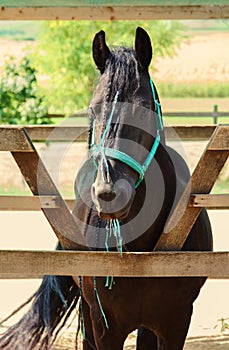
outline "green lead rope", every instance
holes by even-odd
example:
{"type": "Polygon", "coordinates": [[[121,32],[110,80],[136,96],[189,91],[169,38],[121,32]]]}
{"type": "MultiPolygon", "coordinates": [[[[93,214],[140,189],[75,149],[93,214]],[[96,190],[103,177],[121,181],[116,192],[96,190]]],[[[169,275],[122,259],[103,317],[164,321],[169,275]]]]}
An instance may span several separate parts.
{"type": "MultiPolygon", "coordinates": [[[[119,220],[117,219],[113,219],[115,220],[109,220],[106,227],[106,236],[105,243],[106,251],[109,252],[109,247],[108,243],[109,237],[110,237],[114,236],[116,240],[118,249],[120,253],[121,256],[123,251],[122,249],[123,241],[121,233],[120,224],[119,220]]],[[[93,278],[95,295],[97,300],[100,311],[104,320],[105,325],[108,330],[110,328],[109,327],[107,319],[100,300],[97,288],[96,277],[94,276],[93,278]]],[[[113,276],[107,276],[106,279],[105,287],[107,287],[111,290],[114,283],[114,279],[113,276]]]]}
{"type": "Polygon", "coordinates": [[[85,324],[84,319],[83,309],[82,302],[82,297],[83,299],[82,292],[82,278],[81,276],[77,277],[79,278],[80,292],[80,300],[79,304],[80,314],[81,326],[81,330],[83,337],[84,340],[86,340],[85,324]]]}
{"type": "MultiPolygon", "coordinates": [[[[107,222],[106,231],[106,236],[105,243],[106,251],[109,252],[109,246],[108,241],[110,237],[114,236],[116,240],[117,246],[118,249],[121,256],[122,256],[123,251],[122,247],[123,245],[123,241],[121,232],[120,221],[117,219],[113,219],[115,220],[110,220],[107,222]]],[[[106,280],[105,287],[109,288],[111,291],[113,284],[115,284],[114,277],[112,276],[106,276],[106,280]]]]}
{"type": "Polygon", "coordinates": [[[94,290],[96,297],[100,310],[101,313],[104,320],[105,325],[108,330],[109,328],[109,327],[106,316],[103,309],[99,296],[97,289],[96,277],[94,275],[93,279],[94,283],[94,290]]]}

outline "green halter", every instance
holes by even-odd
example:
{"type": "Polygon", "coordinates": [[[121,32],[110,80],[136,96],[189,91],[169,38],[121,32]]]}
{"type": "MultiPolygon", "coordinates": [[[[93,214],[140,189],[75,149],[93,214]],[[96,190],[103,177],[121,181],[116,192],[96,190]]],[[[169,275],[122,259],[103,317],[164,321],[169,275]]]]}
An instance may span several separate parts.
{"type": "Polygon", "coordinates": [[[150,84],[152,92],[153,98],[156,108],[157,116],[156,123],[157,133],[154,142],[150,151],[143,165],[138,162],[134,158],[119,150],[111,148],[107,148],[103,146],[105,138],[111,125],[115,109],[118,99],[119,92],[116,93],[111,113],[109,118],[105,129],[102,135],[98,146],[95,145],[94,137],[95,129],[93,129],[91,146],[90,149],[90,154],[95,161],[100,153],[103,157],[107,157],[118,160],[124,163],[130,167],[140,175],[135,185],[136,189],[140,184],[144,178],[146,172],[151,162],[154,157],[160,142],[160,131],[163,130],[163,126],[160,105],[160,103],[156,97],[154,85],[152,80],[150,77],[150,84]]]}

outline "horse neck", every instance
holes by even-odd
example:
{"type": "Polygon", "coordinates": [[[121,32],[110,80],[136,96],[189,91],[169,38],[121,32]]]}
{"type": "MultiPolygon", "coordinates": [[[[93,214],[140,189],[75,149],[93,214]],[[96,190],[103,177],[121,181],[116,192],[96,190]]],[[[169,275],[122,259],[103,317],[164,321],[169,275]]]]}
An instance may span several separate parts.
{"type": "MultiPolygon", "coordinates": [[[[166,148],[160,145],[156,154],[155,159],[148,170],[148,173],[146,178],[147,188],[143,182],[137,189],[133,205],[129,214],[129,219],[139,211],[139,207],[143,205],[145,192],[148,191],[152,194],[152,200],[146,209],[142,219],[143,227],[145,219],[149,224],[147,228],[143,233],[139,232],[139,236],[126,245],[127,249],[131,251],[152,251],[163,230],[165,224],[171,210],[174,201],[176,190],[176,179],[175,170],[172,162],[166,150],[166,148]],[[161,187],[162,181],[164,184],[162,189],[161,187]],[[159,175],[162,179],[158,179],[159,175]]],[[[132,220],[130,220],[129,231],[127,234],[131,234],[131,230],[136,230],[136,225],[131,225],[132,220]]]]}

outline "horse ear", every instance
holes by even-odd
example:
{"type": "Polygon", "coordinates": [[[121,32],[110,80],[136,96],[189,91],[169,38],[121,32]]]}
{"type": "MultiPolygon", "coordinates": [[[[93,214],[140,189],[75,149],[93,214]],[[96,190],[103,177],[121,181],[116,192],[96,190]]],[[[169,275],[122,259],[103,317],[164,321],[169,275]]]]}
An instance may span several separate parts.
{"type": "Polygon", "coordinates": [[[105,32],[102,30],[96,34],[94,38],[92,46],[93,58],[96,65],[102,74],[103,73],[105,69],[105,65],[106,61],[110,54],[110,51],[106,44],[105,37],[105,32]]]}
{"type": "Polygon", "coordinates": [[[148,34],[145,30],[140,27],[139,26],[136,30],[135,45],[135,49],[136,57],[142,69],[148,69],[150,63],[152,58],[152,48],[150,38],[148,34]]]}

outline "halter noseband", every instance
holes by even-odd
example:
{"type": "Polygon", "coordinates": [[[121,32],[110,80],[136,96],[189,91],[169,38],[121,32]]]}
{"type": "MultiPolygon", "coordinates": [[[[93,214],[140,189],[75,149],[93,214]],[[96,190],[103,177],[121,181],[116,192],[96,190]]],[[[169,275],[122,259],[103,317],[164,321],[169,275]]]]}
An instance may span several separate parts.
{"type": "Polygon", "coordinates": [[[135,185],[136,189],[140,184],[144,178],[146,172],[151,162],[154,157],[159,145],[160,141],[160,131],[163,130],[162,116],[161,114],[160,103],[156,97],[154,85],[152,80],[150,77],[150,84],[154,102],[156,109],[157,118],[156,119],[156,127],[157,133],[154,142],[150,151],[143,165],[141,164],[129,155],[119,150],[111,148],[107,148],[103,146],[106,135],[107,134],[111,124],[118,99],[119,92],[116,93],[111,113],[109,118],[105,129],[102,135],[98,145],[96,147],[94,133],[95,135],[95,128],[93,127],[92,135],[92,139],[90,147],[90,154],[94,161],[96,160],[99,154],[102,154],[102,157],[107,157],[118,160],[122,162],[130,167],[140,175],[135,185]]]}

